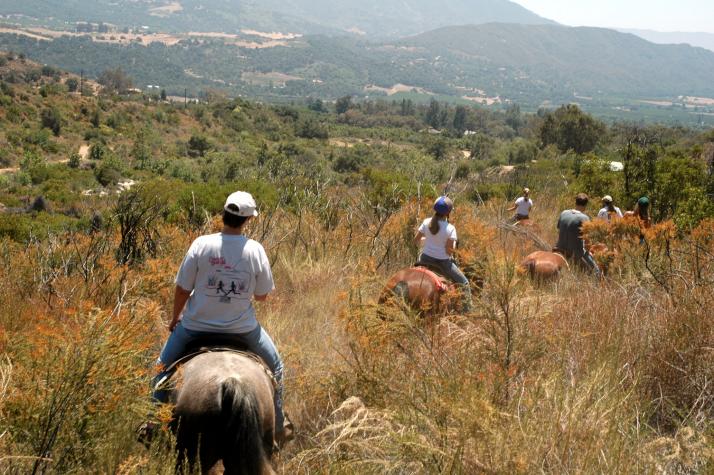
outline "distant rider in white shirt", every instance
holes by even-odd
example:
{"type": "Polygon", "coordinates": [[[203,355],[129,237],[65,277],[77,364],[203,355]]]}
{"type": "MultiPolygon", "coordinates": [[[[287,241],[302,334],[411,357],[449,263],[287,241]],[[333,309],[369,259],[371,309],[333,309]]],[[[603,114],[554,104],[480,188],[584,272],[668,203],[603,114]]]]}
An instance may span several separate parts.
{"type": "Polygon", "coordinates": [[[609,195],[605,195],[602,199],[603,208],[599,210],[597,217],[610,223],[613,217],[623,218],[623,214],[619,207],[614,206],[613,198],[609,195]]]}
{"type": "Polygon", "coordinates": [[[516,211],[516,213],[509,221],[510,224],[513,224],[519,221],[529,219],[529,214],[533,206],[533,200],[529,197],[530,191],[527,187],[523,189],[521,197],[517,198],[513,206],[506,210],[510,212],[516,211]]]}

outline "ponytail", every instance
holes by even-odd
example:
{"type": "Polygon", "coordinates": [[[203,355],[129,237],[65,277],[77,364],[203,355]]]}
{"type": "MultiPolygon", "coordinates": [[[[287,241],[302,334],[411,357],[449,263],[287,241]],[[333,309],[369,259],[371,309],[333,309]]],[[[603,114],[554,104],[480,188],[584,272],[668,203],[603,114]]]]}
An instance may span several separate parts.
{"type": "Polygon", "coordinates": [[[649,218],[649,206],[643,207],[639,206],[639,203],[637,207],[638,215],[639,217],[644,220],[648,220],[649,218]]]}
{"type": "Polygon", "coordinates": [[[430,222],[429,227],[429,231],[434,235],[438,234],[440,230],[440,226],[439,222],[444,219],[445,216],[439,213],[435,213],[431,219],[430,222]]]}
{"type": "Polygon", "coordinates": [[[607,203],[608,212],[611,213],[616,213],[615,207],[613,202],[611,201],[607,203]]]}

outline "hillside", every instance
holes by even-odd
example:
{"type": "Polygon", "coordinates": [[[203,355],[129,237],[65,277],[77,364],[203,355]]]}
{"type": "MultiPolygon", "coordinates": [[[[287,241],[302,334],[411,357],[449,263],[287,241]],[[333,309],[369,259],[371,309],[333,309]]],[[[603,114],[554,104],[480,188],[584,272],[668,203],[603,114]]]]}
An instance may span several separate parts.
{"type": "Polygon", "coordinates": [[[435,2],[431,0],[368,0],[364,1],[346,0],[293,0],[285,2],[278,0],[269,0],[260,3],[265,7],[269,7],[274,11],[281,11],[325,26],[332,25],[345,31],[351,31],[363,34],[368,38],[395,37],[419,33],[445,26],[464,24],[480,24],[492,22],[532,24],[550,23],[554,22],[538,16],[517,4],[508,0],[450,0],[435,2]]]}
{"type": "Polygon", "coordinates": [[[539,89],[543,94],[547,91],[574,92],[583,95],[651,96],[714,95],[714,83],[710,80],[714,72],[714,52],[685,45],[655,45],[633,35],[597,28],[574,28],[544,25],[533,26],[491,24],[487,25],[443,28],[404,40],[397,45],[420,48],[420,52],[432,57],[441,56],[452,77],[477,78],[479,73],[486,74],[495,70],[501,71],[504,82],[514,80],[523,86],[512,85],[523,93],[529,88],[539,89]]]}
{"type": "Polygon", "coordinates": [[[714,52],[685,45],[654,45],[633,35],[602,29],[535,25],[489,24],[444,28],[392,42],[372,42],[351,37],[312,36],[283,38],[279,40],[243,34],[220,38],[179,35],[167,37],[147,36],[122,43],[121,36],[48,36],[38,41],[37,30],[15,30],[18,34],[0,33],[0,49],[20,52],[37,61],[98,77],[103,71],[121,65],[142,89],[149,85],[160,85],[172,94],[182,95],[185,89],[194,97],[210,89],[270,100],[300,99],[309,96],[331,99],[346,95],[404,97],[427,100],[434,95],[451,100],[493,105],[515,102],[533,111],[543,105],[575,101],[605,117],[707,123],[714,118],[714,86],[714,52]]]}
{"type": "MultiPolygon", "coordinates": [[[[69,93],[70,75],[0,52],[0,330],[0,463],[3,473],[176,475],[177,460],[170,431],[171,406],[158,411],[161,424],[149,449],[136,441],[136,429],[154,410],[148,383],[157,370],[156,359],[169,333],[176,271],[197,236],[220,231],[224,197],[238,189],[253,193],[260,211],[241,231],[264,247],[276,285],[268,299],[254,305],[258,321],[279,348],[285,365],[285,407],[296,427],[296,439],[272,457],[276,474],[528,474],[532,473],[709,474],[714,468],[714,385],[714,321],[709,303],[714,289],[714,178],[714,132],[675,127],[603,124],[572,106],[536,114],[434,103],[342,100],[334,105],[312,100],[283,105],[213,96],[210,101],[179,105],[149,94],[69,93]],[[389,277],[416,262],[414,233],[448,180],[455,206],[449,220],[458,230],[457,261],[474,286],[474,307],[466,313],[452,308],[455,289],[439,296],[439,311],[378,300],[389,277]],[[546,243],[556,243],[558,216],[580,191],[593,197],[585,211],[595,217],[605,193],[625,210],[647,193],[653,224],[643,231],[635,220],[594,221],[583,228],[589,241],[608,246],[595,257],[607,274],[603,281],[571,264],[554,282],[536,281],[518,264],[536,248],[531,232],[546,243]],[[504,224],[508,208],[524,185],[530,187],[535,206],[525,235],[504,224]],[[624,171],[612,171],[611,159],[626,163],[624,171]]],[[[219,434],[227,442],[231,424],[219,434]]]]}
{"type": "Polygon", "coordinates": [[[147,0],[143,1],[121,0],[49,0],[28,2],[17,0],[5,0],[0,7],[0,15],[14,15],[11,20],[64,27],[64,22],[106,22],[121,28],[142,26],[173,32],[201,31],[206,32],[235,32],[242,29],[310,34],[321,33],[350,33],[364,34],[370,37],[396,37],[424,32],[438,27],[468,23],[477,24],[489,22],[531,23],[553,23],[508,0],[446,0],[439,2],[427,0],[367,0],[289,0],[147,0]]]}
{"type": "Polygon", "coordinates": [[[621,29],[622,32],[636,35],[650,42],[661,44],[688,44],[692,46],[708,49],[714,52],[714,34],[701,32],[662,32],[650,30],[634,29],[621,29]]]}

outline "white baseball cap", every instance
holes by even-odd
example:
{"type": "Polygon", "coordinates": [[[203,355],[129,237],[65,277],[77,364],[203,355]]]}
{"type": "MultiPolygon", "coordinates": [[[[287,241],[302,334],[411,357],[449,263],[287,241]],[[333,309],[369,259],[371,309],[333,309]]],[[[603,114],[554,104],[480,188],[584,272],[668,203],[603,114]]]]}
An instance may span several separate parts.
{"type": "Polygon", "coordinates": [[[238,216],[245,217],[258,216],[257,207],[255,201],[251,194],[241,191],[237,191],[228,196],[224,206],[224,210],[229,213],[238,216]],[[229,208],[229,205],[233,205],[238,208],[237,210],[229,208]]]}
{"type": "Polygon", "coordinates": [[[613,198],[609,195],[605,195],[602,199],[603,202],[609,202],[607,203],[613,202],[613,198]]]}

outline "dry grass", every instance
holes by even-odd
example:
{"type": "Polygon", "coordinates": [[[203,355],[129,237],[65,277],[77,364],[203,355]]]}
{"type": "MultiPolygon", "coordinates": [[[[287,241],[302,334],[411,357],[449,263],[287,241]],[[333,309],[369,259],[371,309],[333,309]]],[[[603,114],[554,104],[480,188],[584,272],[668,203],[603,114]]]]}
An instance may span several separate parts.
{"type": "MultiPolygon", "coordinates": [[[[250,232],[263,241],[273,262],[278,291],[257,313],[276,341],[286,361],[286,405],[299,429],[297,440],[275,460],[280,473],[704,473],[712,470],[714,327],[707,302],[714,288],[711,222],[688,237],[677,237],[666,224],[649,231],[645,247],[622,240],[612,275],[602,284],[575,271],[551,286],[536,288],[514,271],[519,258],[531,251],[531,244],[497,230],[499,208],[488,206],[477,211],[463,205],[455,216],[463,244],[461,260],[480,264],[487,285],[470,315],[453,314],[429,324],[401,308],[376,308],[375,301],[389,274],[417,257],[409,236],[426,207],[412,201],[392,215],[379,215],[358,195],[319,205],[319,199],[299,213],[264,213],[250,232]]],[[[133,441],[133,430],[147,411],[147,378],[165,331],[173,274],[192,236],[164,225],[160,247],[162,256],[134,269],[113,264],[116,236],[54,238],[25,247],[5,241],[0,257],[0,341],[4,357],[0,369],[0,470],[7,472],[169,473],[173,468],[170,451],[159,443],[149,453],[133,441]]],[[[544,239],[553,240],[557,199],[536,209],[544,239]]]]}

